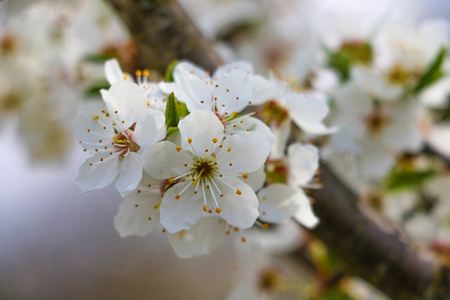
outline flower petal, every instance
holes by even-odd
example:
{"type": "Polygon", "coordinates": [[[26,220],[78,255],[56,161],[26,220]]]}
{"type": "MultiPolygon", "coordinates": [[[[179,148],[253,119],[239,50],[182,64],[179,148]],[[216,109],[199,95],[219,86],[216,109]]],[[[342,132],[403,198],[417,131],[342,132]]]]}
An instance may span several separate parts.
{"type": "Polygon", "coordinates": [[[300,202],[298,194],[299,189],[283,184],[274,184],[263,189],[258,193],[260,218],[262,221],[272,223],[281,223],[285,220],[293,216],[300,207],[300,202]]]}
{"type": "Polygon", "coordinates": [[[236,173],[247,173],[255,171],[263,165],[270,151],[270,144],[264,136],[256,132],[242,132],[229,137],[223,142],[223,146],[217,154],[217,162],[220,170],[236,173]]]}
{"type": "Polygon", "coordinates": [[[159,218],[159,204],[162,198],[159,191],[159,181],[152,178],[145,174],[142,179],[136,190],[135,190],[125,197],[124,200],[119,207],[118,213],[114,220],[114,224],[121,237],[134,236],[144,236],[150,233],[160,225],[159,218]],[[148,185],[152,186],[149,189],[148,185]]]}
{"type": "Polygon", "coordinates": [[[251,103],[253,93],[248,74],[234,69],[227,73],[225,73],[221,76],[214,79],[213,93],[215,98],[217,98],[216,105],[218,110],[222,115],[231,116],[233,112],[240,112],[251,103]]]}
{"type": "Polygon", "coordinates": [[[320,221],[315,215],[312,209],[312,207],[310,201],[303,191],[299,190],[297,194],[297,197],[300,203],[300,207],[295,214],[294,217],[295,220],[300,223],[304,226],[310,229],[314,229],[320,222],[320,221]]]}
{"type": "Polygon", "coordinates": [[[119,175],[116,182],[115,186],[119,193],[123,196],[127,195],[128,193],[136,188],[140,181],[142,177],[143,165],[142,158],[139,154],[131,152],[126,157],[122,158],[119,175]]]}
{"type": "Polygon", "coordinates": [[[323,132],[327,133],[326,127],[321,124],[322,120],[328,115],[329,109],[326,103],[323,98],[318,98],[308,97],[299,93],[293,93],[286,97],[286,105],[290,112],[290,116],[295,123],[305,131],[312,134],[323,134],[323,132]]]}
{"type": "Polygon", "coordinates": [[[266,177],[266,175],[264,169],[264,165],[255,171],[247,174],[248,177],[244,179],[242,176],[242,181],[246,184],[250,186],[255,192],[262,188],[264,184],[266,177]]]}
{"type": "Polygon", "coordinates": [[[191,258],[195,256],[205,255],[210,253],[222,243],[226,236],[226,231],[228,227],[227,223],[223,219],[216,217],[206,217],[201,219],[188,230],[187,231],[183,230],[176,233],[168,233],[168,240],[178,257],[183,258],[191,258]]]}
{"type": "Polygon", "coordinates": [[[155,109],[146,109],[142,114],[136,124],[135,130],[133,136],[136,142],[142,147],[152,145],[161,140],[166,136],[166,131],[165,118],[164,114],[160,111],[155,109]]]}
{"type": "Polygon", "coordinates": [[[147,107],[147,102],[144,91],[140,89],[138,85],[127,81],[119,81],[114,83],[108,91],[104,90],[101,91],[102,96],[108,108],[108,112],[118,125],[124,120],[127,127],[131,127],[138,119],[140,115],[147,107]]]}
{"type": "Polygon", "coordinates": [[[77,189],[81,193],[83,193],[98,189],[105,187],[111,183],[116,177],[119,171],[119,167],[118,156],[116,155],[108,157],[104,157],[109,154],[102,153],[96,153],[91,157],[90,157],[82,164],[78,170],[78,174],[74,179],[74,183],[77,189]]]}
{"type": "Polygon", "coordinates": [[[224,75],[225,74],[230,73],[234,70],[236,70],[249,75],[253,74],[253,68],[251,64],[245,61],[234,61],[236,62],[229,63],[218,68],[217,69],[214,73],[213,77],[219,77],[224,75]]]}
{"type": "Polygon", "coordinates": [[[275,144],[276,139],[274,135],[268,126],[260,120],[256,118],[246,115],[247,116],[240,117],[232,120],[226,123],[226,128],[225,132],[228,136],[232,132],[238,131],[242,131],[257,132],[265,136],[271,145],[275,144]]]}
{"type": "Polygon", "coordinates": [[[234,177],[230,177],[222,179],[229,184],[225,184],[222,180],[217,180],[217,184],[224,196],[218,199],[218,203],[221,210],[220,216],[227,221],[230,225],[244,229],[249,228],[252,226],[258,217],[258,201],[255,193],[251,187],[234,177]],[[232,189],[229,185],[233,187],[232,189]]]}
{"type": "Polygon", "coordinates": [[[143,154],[145,171],[152,177],[160,179],[165,179],[175,177],[178,175],[186,173],[192,166],[192,159],[189,159],[186,152],[183,153],[183,150],[177,151],[178,146],[177,146],[171,142],[166,141],[162,141],[146,149],[143,154]]]}
{"type": "Polygon", "coordinates": [[[162,225],[166,228],[169,233],[173,233],[189,229],[202,217],[207,215],[207,213],[203,211],[204,202],[203,197],[201,192],[195,193],[195,189],[191,182],[180,182],[167,190],[162,200],[160,208],[160,216],[162,225]],[[180,195],[181,192],[187,185],[189,185],[189,187],[180,195]]]}
{"type": "Polygon", "coordinates": [[[179,129],[181,136],[182,147],[186,150],[193,151],[196,156],[204,158],[211,155],[223,139],[224,135],[224,127],[220,120],[213,112],[204,110],[191,112],[189,115],[179,122],[179,129]],[[217,143],[213,143],[213,139],[217,139],[217,143]],[[189,143],[190,139],[192,143],[189,143]]]}
{"type": "Polygon", "coordinates": [[[318,168],[319,158],[318,149],[311,145],[304,145],[297,143],[289,146],[288,151],[288,155],[290,170],[290,183],[295,186],[302,186],[306,184],[314,177],[316,172],[318,168]]]}
{"type": "Polygon", "coordinates": [[[117,59],[112,59],[105,62],[104,69],[106,78],[109,84],[111,85],[118,81],[124,80],[124,74],[117,59]]]}

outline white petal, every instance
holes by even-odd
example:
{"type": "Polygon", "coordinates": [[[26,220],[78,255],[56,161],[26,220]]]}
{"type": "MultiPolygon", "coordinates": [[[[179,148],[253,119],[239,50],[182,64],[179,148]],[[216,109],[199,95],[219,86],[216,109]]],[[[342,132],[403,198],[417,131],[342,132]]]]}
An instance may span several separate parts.
{"type": "Polygon", "coordinates": [[[124,200],[119,207],[118,213],[114,220],[114,224],[121,237],[134,236],[144,236],[150,233],[160,225],[159,218],[159,204],[162,198],[159,192],[159,181],[155,180],[147,175],[143,177],[137,189],[124,198],[124,200]],[[152,187],[148,187],[149,183],[152,187]]]}
{"type": "Polygon", "coordinates": [[[307,97],[301,94],[297,93],[293,93],[286,98],[286,105],[289,110],[290,116],[295,123],[305,131],[312,134],[319,134],[328,133],[325,126],[321,124],[322,120],[326,117],[329,111],[328,107],[325,101],[321,98],[317,98],[307,97]]]}
{"type": "Polygon", "coordinates": [[[217,69],[214,73],[213,77],[219,77],[224,75],[225,74],[230,73],[233,71],[239,71],[245,74],[249,75],[253,74],[253,68],[251,64],[245,61],[238,61],[230,63],[229,63],[218,68],[217,69]]]}
{"type": "Polygon", "coordinates": [[[298,200],[300,203],[300,207],[295,214],[294,217],[295,220],[300,223],[304,226],[310,229],[314,228],[318,225],[320,221],[315,215],[312,209],[311,203],[307,196],[305,195],[303,191],[299,190],[298,195],[297,193],[298,200]]]}
{"type": "Polygon", "coordinates": [[[268,80],[260,76],[251,76],[250,79],[250,83],[252,87],[253,91],[253,96],[251,105],[260,105],[271,99],[273,99],[277,94],[277,86],[268,80]]]}
{"type": "Polygon", "coordinates": [[[297,143],[289,146],[288,151],[288,155],[290,171],[290,184],[297,186],[302,186],[309,182],[314,176],[318,168],[319,158],[318,149],[311,145],[304,145],[297,143]]]}
{"type": "Polygon", "coordinates": [[[219,180],[217,180],[217,184],[224,196],[219,198],[218,201],[219,206],[222,210],[220,216],[224,219],[231,225],[244,229],[249,228],[253,225],[259,214],[258,211],[258,201],[255,193],[251,187],[234,177],[230,177],[222,180],[224,180],[233,187],[233,189],[219,180]],[[236,193],[239,189],[240,194],[236,193]]]}
{"type": "Polygon", "coordinates": [[[246,179],[242,178],[242,181],[251,187],[255,192],[262,188],[264,184],[266,177],[266,175],[264,169],[264,165],[255,171],[247,174],[248,176],[246,179]]]}
{"type": "Polygon", "coordinates": [[[217,154],[217,162],[220,170],[236,173],[247,173],[255,171],[263,165],[269,154],[270,150],[270,144],[264,136],[256,132],[242,132],[229,137],[223,142],[223,146],[217,154]]]}
{"type": "Polygon", "coordinates": [[[257,132],[265,136],[272,146],[275,142],[276,138],[268,126],[258,119],[248,115],[246,116],[240,117],[232,120],[226,123],[226,131],[227,136],[229,131],[244,131],[257,132]]]}
{"type": "Polygon", "coordinates": [[[219,217],[206,217],[201,219],[188,230],[184,230],[176,233],[168,233],[168,240],[178,257],[183,258],[191,258],[195,256],[205,255],[210,253],[222,243],[226,236],[226,231],[228,227],[227,223],[219,217]]]}
{"type": "Polygon", "coordinates": [[[107,80],[110,85],[114,84],[115,82],[124,80],[124,74],[117,59],[111,59],[106,62],[104,67],[105,75],[107,80]]]}
{"type": "Polygon", "coordinates": [[[153,109],[146,109],[141,115],[136,125],[133,137],[139,146],[144,147],[152,145],[161,140],[166,136],[166,130],[165,119],[164,115],[161,111],[153,109]]]}
{"type": "Polygon", "coordinates": [[[74,129],[76,138],[80,141],[82,146],[86,149],[103,149],[105,145],[110,146],[112,139],[115,134],[111,119],[105,116],[101,111],[105,109],[104,104],[95,102],[83,106],[81,111],[74,121],[74,129]]]}
{"type": "Polygon", "coordinates": [[[226,116],[231,116],[234,111],[239,112],[249,105],[252,99],[253,93],[248,74],[235,70],[233,70],[221,76],[214,80],[215,84],[213,90],[214,97],[217,98],[217,110],[222,114],[226,116]]]}
{"type": "Polygon", "coordinates": [[[298,189],[284,184],[274,184],[263,189],[258,193],[260,218],[263,222],[276,223],[281,223],[295,214],[300,207],[300,201],[298,198],[298,189]]]}
{"type": "Polygon", "coordinates": [[[116,177],[119,171],[118,159],[118,155],[111,156],[105,153],[96,153],[91,157],[90,157],[82,164],[78,170],[78,174],[74,179],[74,183],[80,193],[83,193],[102,188],[110,184],[116,177]],[[102,163],[101,158],[104,158],[103,162],[102,163]],[[92,162],[92,166],[90,165],[92,162]]]}
{"type": "Polygon", "coordinates": [[[224,133],[224,127],[216,115],[210,111],[202,110],[192,112],[179,123],[179,130],[181,135],[182,145],[183,149],[193,151],[196,156],[204,158],[211,155],[223,139],[224,133]],[[217,138],[218,142],[213,143],[213,139],[217,138]],[[189,143],[189,139],[191,139],[192,143],[189,143]]]}
{"type": "Polygon", "coordinates": [[[160,216],[162,225],[166,228],[169,233],[174,233],[183,230],[188,230],[202,217],[209,214],[203,211],[204,202],[202,192],[200,191],[196,194],[194,193],[195,189],[191,182],[180,182],[167,190],[162,200],[160,208],[160,216]],[[183,190],[186,185],[190,187],[182,193],[178,199],[174,198],[183,190]]]}
{"type": "Polygon", "coordinates": [[[192,160],[183,153],[181,149],[178,153],[176,144],[167,141],[163,141],[156,144],[145,149],[143,155],[145,171],[154,178],[163,179],[175,177],[188,172],[192,165],[192,160]]]}
{"type": "Polygon", "coordinates": [[[272,131],[276,137],[276,140],[274,145],[272,146],[270,156],[271,159],[281,159],[285,157],[285,155],[286,145],[290,136],[291,128],[291,122],[289,121],[284,121],[279,127],[273,123],[272,127],[272,131]]]}
{"type": "Polygon", "coordinates": [[[212,97],[210,85],[211,85],[209,75],[203,70],[189,62],[181,62],[176,65],[173,74],[175,84],[169,83],[160,85],[161,89],[166,93],[174,92],[176,98],[182,102],[186,103],[188,110],[192,112],[192,111],[204,109],[208,110],[212,110],[212,97]]]}
{"type": "Polygon", "coordinates": [[[115,186],[116,188],[122,196],[126,195],[131,191],[135,189],[142,177],[143,165],[142,158],[139,154],[131,152],[127,156],[122,159],[120,166],[120,171],[115,186]]]}
{"type": "Polygon", "coordinates": [[[112,118],[119,124],[124,120],[126,126],[131,127],[138,119],[140,115],[147,107],[147,102],[144,91],[140,89],[138,85],[136,84],[124,81],[115,82],[108,91],[104,90],[101,91],[102,96],[108,108],[108,111],[112,118]]]}

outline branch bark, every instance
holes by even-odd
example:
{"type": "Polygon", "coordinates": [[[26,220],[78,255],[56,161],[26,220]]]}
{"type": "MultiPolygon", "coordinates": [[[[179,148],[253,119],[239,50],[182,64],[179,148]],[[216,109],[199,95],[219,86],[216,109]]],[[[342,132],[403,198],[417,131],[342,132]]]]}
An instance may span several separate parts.
{"type": "MultiPolygon", "coordinates": [[[[449,293],[449,268],[440,268],[422,257],[410,247],[398,231],[384,222],[380,222],[367,216],[357,205],[359,199],[322,163],[321,167],[324,189],[312,191],[312,196],[316,200],[315,211],[322,221],[312,233],[325,242],[331,251],[346,263],[349,273],[367,280],[394,299],[444,299],[449,293]]],[[[170,0],[109,0],[126,24],[138,45],[140,66],[155,69],[163,73],[170,62],[175,59],[188,59],[210,71],[214,70],[221,61],[208,42],[203,37],[177,2],[170,0]]]]}
{"type": "Polygon", "coordinates": [[[349,273],[363,278],[372,283],[385,293],[394,299],[443,299],[438,297],[450,292],[449,288],[445,281],[445,277],[448,281],[448,269],[444,268],[440,269],[431,261],[426,260],[422,256],[409,246],[406,237],[394,227],[384,220],[365,214],[358,205],[358,199],[332,172],[326,165],[321,164],[321,178],[325,188],[312,191],[311,195],[315,200],[314,210],[321,219],[321,224],[311,232],[327,244],[328,248],[345,262],[349,273]]]}
{"type": "Polygon", "coordinates": [[[177,1],[171,0],[109,0],[128,28],[138,47],[139,54],[138,59],[138,66],[144,68],[151,68],[158,71],[163,74],[170,63],[175,59],[187,59],[209,70],[214,70],[221,61],[209,42],[205,40],[199,31],[177,1]]]}

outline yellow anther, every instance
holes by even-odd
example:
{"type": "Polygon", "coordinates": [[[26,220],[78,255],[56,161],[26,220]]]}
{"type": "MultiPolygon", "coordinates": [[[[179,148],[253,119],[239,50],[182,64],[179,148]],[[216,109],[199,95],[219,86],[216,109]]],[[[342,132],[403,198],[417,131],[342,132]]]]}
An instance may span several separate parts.
{"type": "Polygon", "coordinates": [[[174,181],[174,179],[172,178],[171,179],[170,177],[169,182],[171,185],[174,181]]]}
{"type": "Polygon", "coordinates": [[[98,120],[99,118],[96,114],[94,117],[94,120],[98,120]]]}
{"type": "Polygon", "coordinates": [[[181,147],[177,146],[176,149],[177,152],[179,152],[183,149],[181,147]]]}
{"type": "Polygon", "coordinates": [[[140,70],[136,70],[135,75],[137,76],[141,76],[142,75],[142,71],[140,70]]]}
{"type": "Polygon", "coordinates": [[[242,174],[242,178],[245,179],[249,178],[248,177],[248,174],[242,174]]]}
{"type": "Polygon", "coordinates": [[[231,147],[230,145],[227,150],[227,152],[230,152],[232,148],[231,147]]]}
{"type": "Polygon", "coordinates": [[[236,191],[236,194],[241,195],[242,193],[238,188],[236,191]]]}
{"type": "Polygon", "coordinates": [[[128,80],[128,75],[124,75],[123,78],[124,80],[128,80]]]}
{"type": "Polygon", "coordinates": [[[188,142],[191,143],[192,143],[192,139],[190,138],[188,138],[188,142]]]}
{"type": "Polygon", "coordinates": [[[218,139],[216,138],[214,138],[212,139],[213,143],[217,143],[218,141],[218,139]]]}
{"type": "Polygon", "coordinates": [[[145,69],[143,71],[143,75],[146,77],[148,77],[150,74],[149,70],[145,69]]]}
{"type": "Polygon", "coordinates": [[[215,210],[217,214],[220,214],[221,212],[221,208],[217,207],[215,210]]]}
{"type": "Polygon", "coordinates": [[[262,226],[263,229],[268,229],[269,225],[267,223],[263,223],[262,226]]]}
{"type": "Polygon", "coordinates": [[[244,237],[242,237],[241,240],[244,244],[246,242],[246,238],[244,237]]]}
{"type": "Polygon", "coordinates": [[[178,199],[176,200],[180,199],[181,196],[178,194],[175,196],[175,199],[178,199]]]}
{"type": "Polygon", "coordinates": [[[205,206],[207,205],[203,206],[203,211],[205,211],[206,213],[207,209],[207,206],[205,206]]]}
{"type": "Polygon", "coordinates": [[[236,232],[239,231],[239,227],[234,227],[234,231],[236,232]]]}

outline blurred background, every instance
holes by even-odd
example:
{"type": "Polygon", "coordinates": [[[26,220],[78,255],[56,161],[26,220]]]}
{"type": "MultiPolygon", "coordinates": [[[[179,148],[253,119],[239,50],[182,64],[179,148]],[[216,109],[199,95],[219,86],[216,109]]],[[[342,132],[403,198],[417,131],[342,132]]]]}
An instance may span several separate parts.
{"type": "MultiPolygon", "coordinates": [[[[99,0],[85,1],[57,1],[11,0],[2,2],[0,21],[0,37],[15,32],[28,43],[14,58],[14,36],[10,40],[3,38],[0,66],[0,96],[4,96],[7,90],[14,90],[14,97],[4,101],[0,112],[0,239],[0,300],[31,299],[223,299],[228,295],[241,271],[242,258],[236,254],[233,237],[210,255],[186,260],[177,258],[161,231],[142,238],[121,238],[114,228],[113,221],[122,199],[113,186],[83,195],[77,193],[72,181],[86,156],[73,137],[71,123],[83,101],[96,101],[98,90],[106,85],[102,65],[97,63],[98,58],[116,56],[125,70],[133,71],[133,47],[126,30],[110,7],[99,0]],[[60,39],[62,34],[68,35],[63,43],[60,39]]],[[[252,60],[257,70],[265,70],[271,63],[278,62],[277,53],[273,53],[273,60],[260,61],[266,56],[253,55],[254,46],[264,42],[264,36],[256,38],[238,49],[233,49],[236,41],[232,28],[261,22],[267,14],[268,1],[181,0],[182,4],[208,38],[218,42],[217,49],[226,58],[244,58],[252,60]]],[[[432,17],[450,18],[450,3],[446,0],[378,0],[375,5],[416,20],[432,17]]],[[[288,31],[291,15],[285,14],[285,9],[293,5],[300,7],[298,19],[307,14],[314,14],[324,2],[351,10],[367,1],[289,1],[276,0],[271,3],[280,9],[273,18],[288,31]]],[[[289,258],[277,258],[274,262],[289,278],[310,284],[312,275],[303,269],[294,266],[289,258]]],[[[286,293],[279,299],[298,299],[298,295],[286,293]]],[[[360,299],[376,299],[374,295],[361,293],[360,299]]],[[[292,39],[297,35],[291,32],[282,38],[292,39]]]]}

